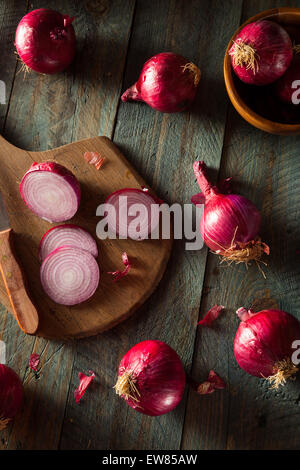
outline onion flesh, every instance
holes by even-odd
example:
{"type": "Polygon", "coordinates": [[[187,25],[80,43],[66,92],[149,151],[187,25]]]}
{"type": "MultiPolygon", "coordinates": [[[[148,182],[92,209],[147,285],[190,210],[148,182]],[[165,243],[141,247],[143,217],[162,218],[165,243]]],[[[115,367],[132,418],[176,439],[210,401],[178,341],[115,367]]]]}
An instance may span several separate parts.
{"type": "Polygon", "coordinates": [[[199,69],[193,64],[183,57],[173,53],[168,52],[158,54],[149,59],[144,65],[140,76],[137,82],[126,91],[121,97],[122,101],[143,101],[156,110],[169,113],[177,112],[185,110],[193,101],[195,97],[201,74],[199,69]]]}
{"type": "Polygon", "coordinates": [[[0,431],[5,428],[11,419],[15,417],[22,407],[24,399],[24,392],[23,385],[18,375],[9,367],[3,364],[0,364],[0,431]]]}
{"type": "Polygon", "coordinates": [[[294,351],[292,346],[295,340],[299,340],[300,336],[300,323],[295,317],[284,311],[273,309],[265,310],[255,313],[250,310],[246,313],[245,309],[241,308],[237,312],[242,320],[237,331],[234,342],[234,354],[239,366],[249,374],[258,377],[267,379],[272,385],[275,388],[284,383],[297,372],[298,368],[292,363],[291,358],[294,351]]]}
{"type": "Polygon", "coordinates": [[[46,294],[56,303],[70,306],[79,304],[91,298],[95,292],[99,284],[100,274],[98,265],[93,255],[87,251],[73,246],[62,246],[50,253],[44,260],[41,266],[40,275],[42,286],[46,294]]]}
{"type": "Polygon", "coordinates": [[[40,163],[34,163],[31,167],[25,174],[21,181],[20,188],[21,196],[28,208],[38,216],[49,222],[62,222],[71,219],[75,214],[79,207],[81,195],[80,186],[75,176],[65,167],[55,162],[47,161],[40,163]]]}
{"type": "Polygon", "coordinates": [[[153,340],[148,340],[137,344],[128,351],[122,359],[119,367],[118,380],[115,387],[116,393],[124,399],[130,407],[141,413],[151,416],[158,416],[172,411],[180,402],[183,396],[186,382],[186,378],[184,369],[180,359],[175,351],[169,346],[161,341],[153,340]]]}
{"type": "Polygon", "coordinates": [[[39,248],[39,255],[41,262],[53,251],[61,246],[66,245],[72,246],[86,250],[92,254],[96,258],[98,255],[98,250],[97,243],[87,230],[83,229],[83,228],[73,224],[67,224],[61,225],[52,228],[45,233],[41,240],[39,248]]]}
{"type": "MultiPolygon", "coordinates": [[[[133,188],[124,188],[113,193],[108,196],[105,202],[106,204],[110,204],[115,208],[116,222],[116,234],[121,238],[126,238],[128,237],[134,240],[143,240],[148,238],[151,233],[155,233],[159,226],[159,212],[154,209],[158,208],[158,201],[146,191],[133,188]],[[140,210],[137,212],[134,210],[134,215],[130,215],[130,210],[134,209],[136,204],[140,206],[140,210]],[[133,223],[137,216],[140,219],[137,225],[133,224],[133,223]]],[[[109,211],[107,220],[109,227],[114,227],[114,218],[109,211]]]]}
{"type": "Polygon", "coordinates": [[[16,48],[20,58],[27,67],[37,72],[45,74],[52,74],[60,72],[66,69],[74,59],[76,48],[76,39],[74,29],[71,23],[74,19],[53,10],[42,8],[30,12],[25,15],[20,22],[16,30],[15,41],[16,48]]]}
{"type": "Polygon", "coordinates": [[[255,85],[266,85],[274,82],[284,74],[290,65],[293,55],[293,51],[291,39],[285,29],[275,22],[267,20],[263,20],[247,24],[237,35],[229,51],[230,56],[233,69],[237,76],[245,83],[255,85]]]}

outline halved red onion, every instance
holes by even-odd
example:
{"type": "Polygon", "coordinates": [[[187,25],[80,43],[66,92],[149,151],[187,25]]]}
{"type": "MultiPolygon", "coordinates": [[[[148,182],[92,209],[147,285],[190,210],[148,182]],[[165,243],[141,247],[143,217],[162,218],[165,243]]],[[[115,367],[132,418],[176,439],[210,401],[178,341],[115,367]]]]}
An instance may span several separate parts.
{"type": "Polygon", "coordinates": [[[45,233],[41,240],[39,248],[39,257],[42,262],[51,252],[60,247],[66,245],[72,246],[83,249],[91,253],[94,257],[98,257],[98,252],[97,243],[87,230],[83,229],[83,228],[73,224],[68,224],[64,225],[60,225],[52,228],[45,233]]]}
{"type": "Polygon", "coordinates": [[[42,285],[45,292],[53,301],[59,304],[71,306],[82,303],[90,298],[95,292],[99,284],[100,274],[98,265],[93,255],[87,251],[82,249],[69,246],[62,246],[51,253],[46,257],[41,266],[40,275],[42,285]]]}
{"type": "Polygon", "coordinates": [[[134,240],[143,240],[148,238],[151,233],[153,234],[157,231],[159,224],[159,202],[146,191],[133,188],[124,188],[109,195],[105,202],[105,203],[113,206],[115,210],[115,218],[109,210],[107,218],[109,228],[114,229],[114,225],[116,225],[115,230],[117,235],[121,238],[130,238],[134,240]]]}
{"type": "Polygon", "coordinates": [[[50,222],[60,222],[69,220],[74,216],[78,209],[80,203],[81,193],[79,183],[71,171],[59,164],[50,161],[39,163],[34,163],[25,174],[21,182],[20,187],[21,196],[27,206],[31,210],[38,216],[50,222]]]}

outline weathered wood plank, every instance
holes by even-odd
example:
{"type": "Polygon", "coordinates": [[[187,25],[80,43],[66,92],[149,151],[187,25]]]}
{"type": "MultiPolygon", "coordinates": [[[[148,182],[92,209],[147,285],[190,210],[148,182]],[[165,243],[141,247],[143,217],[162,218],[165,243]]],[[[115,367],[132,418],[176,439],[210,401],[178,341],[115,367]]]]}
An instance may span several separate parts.
{"type": "MultiPolygon", "coordinates": [[[[173,115],[161,114],[140,103],[120,104],[114,138],[115,142],[162,198],[170,202],[187,203],[196,189],[192,172],[192,164],[198,155],[208,155],[210,164],[218,168],[222,147],[226,109],[226,100],[222,75],[222,54],[231,30],[238,25],[240,12],[236,2],[191,1],[187,3],[183,1],[139,1],[137,6],[123,90],[135,81],[145,60],[156,53],[169,50],[182,54],[203,68],[203,76],[198,97],[192,111],[173,115]]],[[[206,256],[206,249],[199,252],[185,252],[183,242],[176,241],[173,250],[173,255],[165,276],[156,292],[135,317],[100,337],[78,343],[71,389],[78,384],[78,371],[95,370],[98,380],[88,392],[78,408],[71,393],[69,397],[61,444],[62,449],[91,448],[124,449],[179,449],[185,410],[185,399],[173,413],[155,419],[144,416],[131,409],[116,396],[112,388],[115,382],[118,363],[125,352],[137,342],[148,339],[160,339],[174,347],[182,358],[188,370],[191,366],[206,256]]]]}
{"type": "MultiPolygon", "coordinates": [[[[299,398],[299,381],[289,384],[278,392],[268,390],[267,384],[262,380],[249,376],[238,367],[232,352],[233,340],[239,323],[234,311],[241,306],[252,307],[257,311],[263,308],[278,307],[299,316],[299,263],[296,256],[297,244],[299,237],[299,186],[300,168],[298,154],[300,139],[296,137],[284,138],[267,134],[253,128],[243,120],[231,107],[227,127],[220,177],[234,176],[234,190],[250,198],[262,211],[262,235],[272,249],[268,267],[264,268],[267,278],[263,277],[254,265],[247,271],[241,266],[221,267],[216,256],[209,253],[200,313],[202,316],[211,305],[218,303],[226,306],[226,312],[212,329],[202,329],[198,331],[193,368],[194,374],[203,380],[203,363],[207,369],[214,368],[227,382],[229,389],[201,399],[191,392],[189,397],[182,448],[216,449],[298,449],[300,444],[298,430],[300,417],[299,398]]],[[[244,1],[242,22],[263,9],[291,5],[296,2],[244,1]]]]}
{"type": "MultiPolygon", "coordinates": [[[[66,72],[50,76],[33,73],[26,74],[18,73],[15,81],[5,133],[6,138],[22,148],[45,150],[87,137],[98,135],[111,136],[118,104],[129,36],[134,6],[134,0],[125,3],[120,0],[109,1],[99,0],[91,2],[57,0],[51,3],[51,8],[75,17],[74,23],[77,39],[77,54],[74,62],[66,72]],[[24,119],[25,113],[30,110],[30,116],[24,119]]],[[[33,7],[49,7],[49,1],[39,0],[33,7]]]]}
{"type": "Polygon", "coordinates": [[[19,1],[13,0],[0,3],[0,41],[1,45],[0,66],[0,78],[1,82],[0,89],[0,131],[2,131],[9,105],[10,97],[17,64],[17,57],[15,53],[14,38],[16,26],[21,18],[26,12],[27,8],[27,0],[19,1]]]}
{"type": "MultiPolygon", "coordinates": [[[[90,136],[99,132],[108,134],[112,133],[120,89],[134,5],[134,1],[124,3],[120,1],[72,2],[59,0],[51,3],[52,8],[76,17],[75,25],[78,41],[78,53],[75,63],[68,72],[55,76],[43,76],[31,73],[24,78],[20,72],[16,77],[4,134],[15,144],[35,150],[39,150],[57,146],[84,136],[90,136]],[[102,71],[110,72],[114,75],[109,88],[103,92],[100,86],[102,71]],[[101,55],[99,44],[92,46],[87,38],[107,39],[101,55]],[[78,63],[85,62],[84,76],[79,73],[78,63]],[[84,104],[86,114],[83,119],[81,109],[84,104]],[[114,42],[113,38],[117,36],[116,28],[120,42],[114,42]],[[115,55],[109,48],[115,45],[115,55]],[[86,118],[91,109],[90,118],[86,118]],[[94,63],[90,60],[95,55],[94,63]],[[114,54],[117,61],[112,60],[114,54]]],[[[13,318],[6,311],[1,317],[0,337],[8,344],[8,363],[23,377],[26,393],[26,405],[23,412],[1,437],[0,448],[7,449],[54,449],[58,446],[72,369],[73,357],[73,344],[64,344],[28,337],[19,331],[13,318]],[[41,353],[41,378],[36,380],[31,372],[26,369],[31,351],[41,353]]],[[[49,7],[49,1],[36,1],[33,8],[49,7]]],[[[15,29],[24,12],[14,16],[15,20],[10,29],[15,29]]]]}

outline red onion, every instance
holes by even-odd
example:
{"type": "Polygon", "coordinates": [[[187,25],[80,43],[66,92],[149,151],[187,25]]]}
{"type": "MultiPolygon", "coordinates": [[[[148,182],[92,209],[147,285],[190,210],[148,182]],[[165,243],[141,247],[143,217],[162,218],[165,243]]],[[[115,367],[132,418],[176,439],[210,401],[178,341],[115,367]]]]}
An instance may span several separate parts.
{"type": "Polygon", "coordinates": [[[151,416],[157,416],[170,412],[178,405],[182,398],[184,392],[186,380],[184,369],[180,359],[175,351],[165,343],[155,340],[147,340],[139,343],[130,349],[122,359],[119,367],[118,380],[115,386],[116,393],[124,398],[129,406],[144,414],[151,416]]]}
{"type": "Polygon", "coordinates": [[[98,287],[100,275],[98,265],[93,255],[87,251],[71,246],[63,246],[53,251],[46,257],[41,266],[40,275],[42,285],[45,292],[53,301],[59,304],[71,306],[79,304],[87,300],[92,297],[98,287]]]}
{"type": "Polygon", "coordinates": [[[246,25],[236,36],[233,44],[229,51],[233,70],[242,81],[248,84],[259,85],[266,85],[272,83],[283,75],[288,68],[292,60],[293,55],[292,42],[287,32],[278,24],[274,22],[266,20],[262,20],[246,25]]]}
{"type": "Polygon", "coordinates": [[[37,72],[45,74],[53,74],[65,70],[74,59],[76,48],[76,42],[75,33],[72,24],[74,19],[53,10],[41,8],[30,12],[23,17],[17,28],[15,38],[15,45],[20,58],[27,67],[37,72]]]}
{"type": "Polygon", "coordinates": [[[24,399],[24,392],[22,383],[18,375],[9,367],[3,364],[0,364],[0,431],[4,429],[10,420],[15,417],[22,407],[24,399]]]}
{"type": "Polygon", "coordinates": [[[124,188],[109,195],[105,202],[105,203],[113,206],[115,210],[116,221],[113,213],[108,212],[107,220],[110,227],[116,228],[116,234],[124,239],[128,237],[135,240],[143,240],[148,238],[151,233],[155,233],[159,225],[159,219],[158,204],[158,200],[145,191],[133,188],[124,188]]]}
{"type": "Polygon", "coordinates": [[[212,185],[207,176],[207,169],[204,161],[196,161],[194,164],[194,171],[196,178],[205,200],[204,212],[201,220],[200,227],[202,236],[206,245],[218,254],[222,255],[230,262],[234,261],[238,263],[243,262],[247,263],[251,260],[259,261],[263,253],[269,254],[269,249],[258,237],[260,226],[261,217],[257,209],[250,200],[242,196],[233,194],[224,194],[220,193],[217,187],[212,185]]]}
{"type": "Polygon", "coordinates": [[[28,207],[38,216],[50,222],[60,222],[68,220],[74,216],[78,209],[80,202],[81,195],[80,186],[75,176],[66,167],[54,162],[48,161],[40,163],[34,163],[31,167],[25,174],[21,182],[20,187],[21,196],[28,207]]]}
{"type": "Polygon", "coordinates": [[[293,60],[291,65],[287,71],[275,84],[275,90],[277,95],[280,99],[282,101],[290,104],[295,105],[299,104],[300,96],[300,54],[296,54],[293,60]],[[298,101],[298,103],[294,102],[293,97],[298,101]],[[294,84],[298,81],[298,84],[294,84]]]}
{"type": "Polygon", "coordinates": [[[61,225],[52,228],[45,233],[41,240],[39,248],[39,257],[42,262],[51,252],[60,247],[64,245],[72,246],[83,249],[91,253],[94,257],[98,257],[98,250],[97,243],[88,231],[76,225],[71,224],[61,225]]]}
{"type": "Polygon", "coordinates": [[[277,388],[289,378],[293,377],[299,369],[293,363],[291,357],[294,351],[292,347],[294,341],[300,339],[300,322],[290,314],[280,310],[265,310],[255,313],[250,310],[248,311],[244,308],[239,308],[237,313],[241,320],[234,342],[234,355],[240,367],[251,375],[258,377],[265,378],[271,383],[273,388],[277,388]]]}
{"type": "Polygon", "coordinates": [[[121,99],[125,102],[129,100],[138,101],[143,101],[156,110],[169,113],[183,111],[191,104],[195,97],[201,74],[197,66],[181,56],[173,53],[168,52],[158,54],[149,59],[144,65],[140,76],[137,82],[132,86],[122,95],[121,99]]]}

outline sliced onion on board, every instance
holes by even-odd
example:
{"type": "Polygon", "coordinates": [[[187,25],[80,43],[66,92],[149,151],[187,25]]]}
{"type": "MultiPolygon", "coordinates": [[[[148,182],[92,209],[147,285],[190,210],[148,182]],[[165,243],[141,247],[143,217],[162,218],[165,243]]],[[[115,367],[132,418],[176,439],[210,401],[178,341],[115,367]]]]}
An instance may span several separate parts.
{"type": "Polygon", "coordinates": [[[39,248],[39,257],[42,262],[51,252],[60,247],[65,245],[72,246],[83,249],[91,253],[94,257],[98,257],[98,252],[97,243],[87,230],[83,229],[83,228],[73,224],[68,224],[64,225],[60,225],[52,228],[45,233],[41,240],[39,248]]]}
{"type": "Polygon", "coordinates": [[[71,306],[79,304],[89,299],[95,292],[99,284],[100,274],[99,268],[97,262],[92,254],[85,250],[69,246],[62,246],[51,253],[46,257],[41,266],[40,275],[42,285],[45,292],[53,301],[59,304],[71,306]]]}
{"type": "MultiPolygon", "coordinates": [[[[133,188],[124,188],[109,195],[105,202],[106,204],[110,204],[115,207],[116,221],[116,235],[117,235],[123,238],[130,238],[134,240],[143,240],[148,238],[151,233],[155,233],[159,225],[158,201],[146,191],[133,188]],[[141,223],[137,224],[137,230],[134,230],[132,223],[137,217],[141,217],[141,223]],[[132,216],[129,212],[139,208],[133,206],[137,203],[142,209],[132,216]]],[[[107,219],[108,220],[109,228],[114,226],[114,219],[109,212],[107,219]]]]}
{"type": "Polygon", "coordinates": [[[65,167],[55,162],[47,161],[40,163],[34,163],[31,167],[25,174],[21,182],[20,187],[21,196],[28,208],[38,216],[50,222],[62,222],[71,219],[75,214],[79,207],[81,195],[80,186],[75,176],[65,167]]]}

